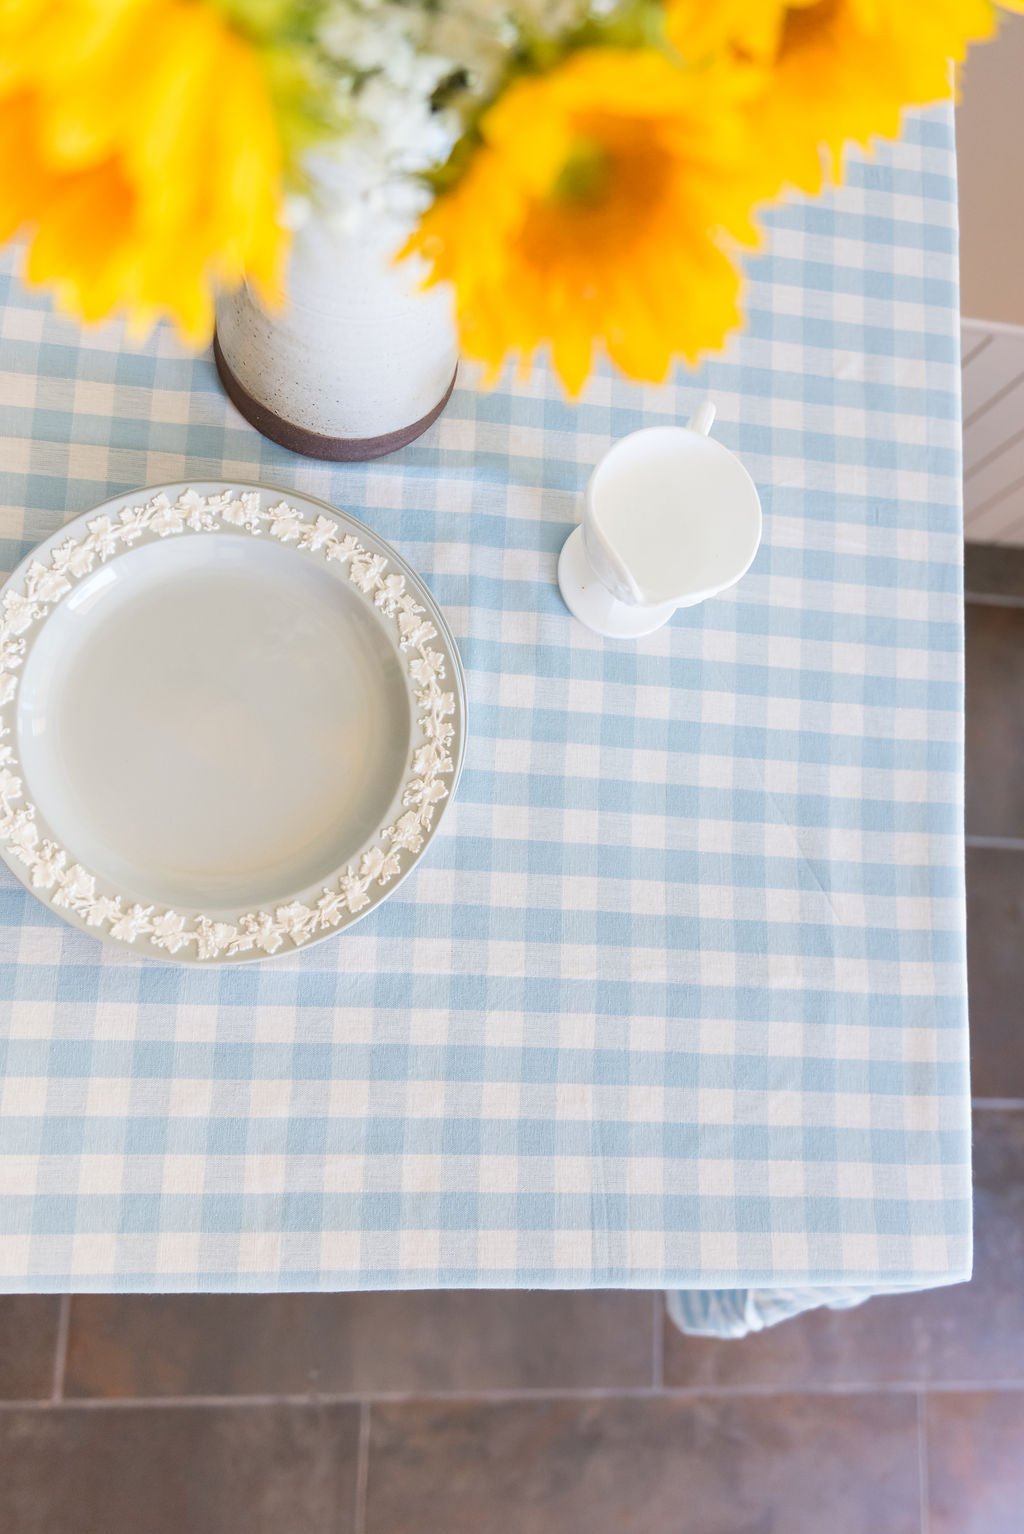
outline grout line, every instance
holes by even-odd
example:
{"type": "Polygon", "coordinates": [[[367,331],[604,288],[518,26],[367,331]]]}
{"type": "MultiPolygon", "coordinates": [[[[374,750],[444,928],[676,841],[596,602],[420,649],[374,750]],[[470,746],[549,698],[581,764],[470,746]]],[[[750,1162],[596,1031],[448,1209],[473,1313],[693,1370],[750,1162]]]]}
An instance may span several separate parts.
{"type": "Polygon", "coordinates": [[[366,1524],[370,1441],[370,1403],[364,1400],[360,1406],[354,1520],[354,1534],[365,1534],[366,1524]]]}
{"type": "Polygon", "coordinates": [[[966,847],[970,848],[1013,851],[1024,851],[1024,839],[995,836],[988,836],[967,834],[964,839],[966,847]]]}
{"type": "Polygon", "coordinates": [[[653,1313],[652,1362],[652,1380],[654,1389],[660,1391],[664,1386],[664,1337],[665,1297],[661,1291],[653,1291],[652,1296],[654,1308],[653,1313]]]}
{"type": "Polygon", "coordinates": [[[1024,1109],[1024,1099],[1014,1098],[972,1098],[972,1108],[981,1111],[1007,1111],[1024,1109]]]}
{"type": "MultiPolygon", "coordinates": [[[[62,1411],[201,1409],[292,1407],[318,1408],[352,1404],[369,1409],[373,1405],[465,1404],[482,1406],[537,1402],[582,1402],[671,1399],[682,1401],[781,1397],[841,1397],[919,1394],[924,1383],[919,1380],[834,1382],[805,1385],[793,1380],[775,1384],[753,1382],[725,1385],[618,1387],[435,1391],[425,1390],[349,1393],[180,1396],[123,1398],[66,1398],[55,1405],[62,1411]]],[[[930,1393],[1024,1393],[1024,1377],[1005,1380],[968,1379],[927,1382],[930,1393]]],[[[8,1411],[53,1410],[55,1402],[47,1399],[16,1399],[0,1401],[0,1419],[8,1411]]]]}
{"type": "Polygon", "coordinates": [[[51,1401],[56,1404],[64,1399],[64,1387],[67,1357],[71,1299],[70,1295],[62,1295],[60,1302],[55,1350],[53,1379],[51,1401]]]}
{"type": "Polygon", "coordinates": [[[928,1470],[928,1456],[926,1410],[927,1398],[924,1392],[919,1392],[917,1396],[918,1479],[919,1483],[920,1534],[929,1534],[930,1512],[930,1500],[928,1470]]]}
{"type": "Polygon", "coordinates": [[[998,594],[979,592],[973,592],[965,590],[964,596],[965,604],[971,606],[980,606],[1019,609],[1024,606],[1024,595],[998,594]]]}

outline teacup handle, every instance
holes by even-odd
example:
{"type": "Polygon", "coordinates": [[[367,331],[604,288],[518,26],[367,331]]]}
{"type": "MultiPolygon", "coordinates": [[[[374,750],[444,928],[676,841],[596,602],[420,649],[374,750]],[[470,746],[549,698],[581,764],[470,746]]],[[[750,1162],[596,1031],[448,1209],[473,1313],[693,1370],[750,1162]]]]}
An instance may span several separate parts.
{"type": "Polygon", "coordinates": [[[716,405],[712,400],[706,399],[696,409],[687,424],[687,428],[704,436],[709,436],[716,416],[716,405]]]}

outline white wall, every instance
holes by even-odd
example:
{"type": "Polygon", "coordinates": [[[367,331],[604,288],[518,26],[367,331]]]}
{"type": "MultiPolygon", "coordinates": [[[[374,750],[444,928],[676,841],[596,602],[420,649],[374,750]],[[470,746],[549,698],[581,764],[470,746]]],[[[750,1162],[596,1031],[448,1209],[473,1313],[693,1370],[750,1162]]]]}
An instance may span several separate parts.
{"type": "Polygon", "coordinates": [[[997,42],[974,51],[965,70],[958,126],[964,367],[965,533],[969,541],[1024,544],[1024,16],[1006,16],[997,42]]]}
{"type": "Polygon", "coordinates": [[[978,48],[971,54],[964,72],[962,101],[958,114],[958,142],[960,177],[962,311],[968,318],[993,320],[1024,325],[1024,17],[1006,14],[996,43],[978,48]]]}

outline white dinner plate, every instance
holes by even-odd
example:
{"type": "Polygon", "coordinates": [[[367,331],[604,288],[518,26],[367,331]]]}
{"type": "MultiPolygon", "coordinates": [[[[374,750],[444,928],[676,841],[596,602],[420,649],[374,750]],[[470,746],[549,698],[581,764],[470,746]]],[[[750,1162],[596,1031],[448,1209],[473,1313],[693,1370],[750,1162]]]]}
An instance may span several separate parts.
{"type": "Polygon", "coordinates": [[[20,565],[0,592],[0,853],[32,893],[67,920],[140,955],[183,963],[240,962],[289,950],[341,930],[385,898],[423,855],[456,785],[465,747],[465,688],[456,644],[427,589],[392,548],[357,521],[312,498],[256,486],[203,482],[164,486],[114,498],[66,525],[20,565]]]}

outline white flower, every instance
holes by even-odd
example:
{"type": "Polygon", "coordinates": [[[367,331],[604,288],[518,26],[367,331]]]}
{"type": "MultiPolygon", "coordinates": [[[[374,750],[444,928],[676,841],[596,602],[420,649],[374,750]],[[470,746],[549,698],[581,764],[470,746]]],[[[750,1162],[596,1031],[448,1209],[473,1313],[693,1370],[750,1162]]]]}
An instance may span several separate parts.
{"type": "Polygon", "coordinates": [[[413,809],[400,817],[390,831],[393,847],[406,849],[416,854],[423,846],[422,825],[419,814],[413,809]]]}
{"type": "Polygon", "coordinates": [[[221,509],[222,521],[235,526],[245,526],[251,529],[257,529],[261,520],[259,493],[252,491],[243,491],[237,499],[231,497],[221,509]]]}
{"type": "Polygon", "coordinates": [[[320,927],[325,929],[335,925],[341,916],[344,903],[344,898],[340,891],[325,888],[317,903],[317,909],[320,927]]]}
{"type": "Polygon", "coordinates": [[[402,649],[414,648],[418,649],[437,636],[436,628],[427,620],[408,610],[402,610],[399,615],[400,644],[402,649]]]}
{"type": "Polygon", "coordinates": [[[475,78],[484,70],[494,77],[502,60],[490,4],[483,0],[468,5],[448,0],[441,10],[465,10],[468,26],[451,40],[459,51],[452,53],[443,38],[435,40],[434,6],[396,4],[389,0],[338,0],[327,7],[319,38],[348,86],[351,127],[346,135],[316,157],[318,181],[328,184],[327,204],[342,225],[357,227],[377,214],[415,214],[424,206],[428,194],[415,173],[444,163],[464,124],[454,111],[436,109],[434,90],[458,68],[475,78]]]}
{"type": "Polygon", "coordinates": [[[116,552],[120,539],[119,533],[108,516],[104,515],[89,521],[88,526],[90,535],[85,545],[104,561],[116,552]]]}
{"type": "Polygon", "coordinates": [[[54,569],[76,578],[80,578],[91,571],[95,562],[95,553],[88,541],[80,542],[70,538],[51,552],[51,563],[54,569]]]}
{"type": "Polygon", "coordinates": [[[432,712],[421,720],[421,727],[425,736],[429,739],[436,742],[439,746],[446,747],[450,744],[454,734],[453,725],[447,720],[432,712]]]}
{"type": "Polygon", "coordinates": [[[368,880],[361,879],[349,871],[342,879],[340,883],[341,892],[350,913],[354,914],[363,909],[370,904],[370,899],[366,892],[368,880]]]}
{"type": "Polygon", "coordinates": [[[325,546],[326,557],[330,561],[344,562],[352,557],[360,548],[357,539],[350,533],[341,538],[330,539],[325,546]]]}
{"type": "Polygon", "coordinates": [[[386,851],[378,844],[365,851],[360,861],[360,875],[362,879],[370,881],[376,880],[382,887],[400,872],[401,866],[399,854],[393,847],[386,851]]]}
{"type": "Polygon", "coordinates": [[[270,529],[271,535],[286,543],[298,539],[305,524],[300,512],[286,503],[282,502],[270,509],[271,524],[270,529]]]}
{"type": "Polygon", "coordinates": [[[299,901],[295,901],[277,909],[275,913],[276,919],[285,931],[291,932],[297,924],[302,925],[312,914],[309,908],[299,901]]]}
{"type": "Polygon", "coordinates": [[[46,890],[51,889],[58,881],[62,874],[66,860],[66,853],[58,848],[57,844],[48,840],[42,843],[37,856],[31,865],[33,887],[46,890]]]}
{"type": "Polygon", "coordinates": [[[360,863],[360,876],[364,879],[371,880],[377,877],[384,862],[385,855],[383,850],[379,845],[375,845],[363,853],[360,863]]]}
{"type": "Polygon", "coordinates": [[[372,591],[387,563],[385,556],[362,551],[353,557],[350,566],[350,578],[357,587],[364,592],[372,591]]]}
{"type": "Polygon", "coordinates": [[[176,503],[176,508],[183,516],[190,529],[197,532],[213,530],[216,525],[216,518],[209,509],[206,498],[192,488],[189,488],[179,494],[176,503]]]}
{"type": "Polygon", "coordinates": [[[8,835],[12,849],[23,862],[34,859],[36,847],[39,841],[39,832],[29,808],[25,808],[16,812],[11,821],[8,835]]]}
{"type": "Polygon", "coordinates": [[[14,696],[17,686],[17,678],[12,672],[0,672],[0,706],[4,705],[14,696]]]}
{"type": "Polygon", "coordinates": [[[47,567],[38,562],[33,562],[28,571],[26,579],[26,592],[34,599],[49,605],[56,602],[70,589],[71,583],[59,569],[47,567]]]}
{"type": "Polygon", "coordinates": [[[25,632],[37,616],[39,611],[33,600],[27,596],[13,590],[9,590],[4,593],[3,602],[4,615],[3,622],[4,631],[8,634],[17,635],[25,632]]]}
{"type": "Polygon", "coordinates": [[[238,928],[225,922],[212,922],[208,917],[200,917],[196,923],[197,954],[200,959],[209,959],[218,957],[238,935],[238,928]]]}
{"type": "Polygon", "coordinates": [[[306,941],[317,924],[317,913],[300,902],[296,901],[275,910],[275,916],[279,927],[298,945],[306,941]]]}
{"type": "Polygon", "coordinates": [[[156,509],[150,522],[150,528],[161,537],[179,533],[184,529],[184,519],[179,509],[170,505],[166,498],[161,497],[163,504],[156,509]]]}
{"type": "Polygon", "coordinates": [[[401,574],[392,573],[384,578],[383,583],[376,591],[374,597],[375,605],[382,608],[384,612],[390,615],[396,611],[398,603],[404,592],[405,580],[401,574]]]}
{"type": "Polygon", "coordinates": [[[80,902],[89,903],[95,899],[95,878],[79,865],[77,864],[64,871],[59,881],[59,886],[52,898],[53,905],[63,907],[72,906],[80,902]]]}
{"type": "Polygon", "coordinates": [[[20,797],[22,792],[22,780],[5,764],[0,770],[0,800],[9,801],[20,797]]]}
{"type": "Polygon", "coordinates": [[[109,921],[116,921],[123,916],[122,902],[120,897],[112,897],[103,895],[98,897],[89,907],[86,913],[87,924],[93,926],[99,926],[109,921]]]}
{"type": "Polygon", "coordinates": [[[403,803],[408,806],[426,806],[434,804],[447,796],[447,789],[441,779],[436,777],[428,779],[422,778],[413,779],[407,786],[403,795],[403,803]]]}
{"type": "Polygon", "coordinates": [[[146,507],[127,507],[121,510],[119,518],[119,534],[121,542],[129,546],[141,538],[146,530],[148,520],[146,507]]]}
{"type": "Polygon", "coordinates": [[[321,550],[329,540],[333,538],[336,532],[336,524],[330,519],[320,514],[313,525],[305,524],[299,540],[299,548],[316,552],[321,550]]]}
{"type": "Polygon", "coordinates": [[[413,758],[413,770],[422,777],[433,777],[436,773],[451,770],[451,764],[436,742],[429,741],[417,748],[413,758]]]}
{"type": "Polygon", "coordinates": [[[133,942],[137,937],[150,930],[151,924],[149,920],[153,907],[144,907],[135,903],[129,911],[119,914],[111,926],[111,936],[122,941],[133,942]]]}
{"type": "Polygon", "coordinates": [[[261,949],[269,954],[276,952],[282,945],[283,937],[273,917],[267,912],[260,912],[245,918],[242,924],[243,932],[261,949]]]}
{"type": "Polygon", "coordinates": [[[428,687],[436,679],[443,679],[445,672],[445,661],[443,656],[440,652],[433,650],[424,650],[421,654],[409,662],[409,670],[414,679],[424,687],[428,687]]]}
{"type": "Polygon", "coordinates": [[[173,955],[192,940],[192,935],[185,931],[185,922],[181,914],[169,909],[153,920],[150,929],[151,938],[155,945],[165,949],[173,955]]]}
{"type": "Polygon", "coordinates": [[[238,936],[238,928],[230,923],[218,922],[213,924],[210,936],[212,942],[218,951],[222,951],[230,945],[238,936]]]}

